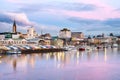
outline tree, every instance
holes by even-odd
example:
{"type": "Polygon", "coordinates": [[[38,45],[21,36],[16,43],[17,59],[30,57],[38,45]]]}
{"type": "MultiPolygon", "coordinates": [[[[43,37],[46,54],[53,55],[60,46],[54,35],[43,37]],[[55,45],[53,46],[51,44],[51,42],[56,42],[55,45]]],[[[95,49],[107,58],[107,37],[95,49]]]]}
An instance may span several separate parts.
{"type": "Polygon", "coordinates": [[[91,39],[91,36],[89,34],[88,39],[91,39]]]}
{"type": "Polygon", "coordinates": [[[114,36],[113,33],[110,33],[110,36],[114,36]]]}

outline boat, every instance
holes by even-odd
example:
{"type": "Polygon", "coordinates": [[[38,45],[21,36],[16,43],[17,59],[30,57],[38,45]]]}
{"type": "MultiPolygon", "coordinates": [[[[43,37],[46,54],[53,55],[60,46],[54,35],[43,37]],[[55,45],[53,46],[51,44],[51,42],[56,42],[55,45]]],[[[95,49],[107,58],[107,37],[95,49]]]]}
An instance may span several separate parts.
{"type": "Polygon", "coordinates": [[[118,48],[118,44],[114,44],[110,47],[113,48],[118,48]]]}
{"type": "Polygon", "coordinates": [[[77,49],[79,49],[79,51],[85,51],[85,46],[81,46],[77,49]]]}
{"type": "Polygon", "coordinates": [[[21,50],[15,46],[6,46],[9,48],[6,52],[6,54],[21,54],[21,50]]]}
{"type": "Polygon", "coordinates": [[[19,50],[10,50],[6,51],[6,54],[21,54],[21,51],[19,50]]]}
{"type": "Polygon", "coordinates": [[[62,48],[66,51],[74,50],[75,48],[75,46],[66,46],[62,48]]]}
{"type": "Polygon", "coordinates": [[[97,49],[102,49],[102,46],[97,46],[97,49]]]}
{"type": "Polygon", "coordinates": [[[92,51],[92,48],[90,46],[86,46],[85,50],[86,48],[86,51],[92,51]]]}

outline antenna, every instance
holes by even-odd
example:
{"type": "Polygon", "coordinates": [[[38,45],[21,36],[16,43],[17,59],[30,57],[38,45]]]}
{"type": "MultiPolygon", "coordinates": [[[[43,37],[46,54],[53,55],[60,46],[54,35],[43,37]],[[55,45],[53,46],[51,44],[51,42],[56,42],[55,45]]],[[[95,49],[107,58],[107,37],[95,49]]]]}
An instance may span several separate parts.
{"type": "Polygon", "coordinates": [[[41,28],[41,36],[43,34],[43,30],[41,28]]]}

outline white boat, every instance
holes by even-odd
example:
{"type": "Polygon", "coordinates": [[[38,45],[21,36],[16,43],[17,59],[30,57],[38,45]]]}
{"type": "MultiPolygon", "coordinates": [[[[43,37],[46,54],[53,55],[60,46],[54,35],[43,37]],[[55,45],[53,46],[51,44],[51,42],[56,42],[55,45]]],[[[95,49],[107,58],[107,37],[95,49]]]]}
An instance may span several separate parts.
{"type": "Polygon", "coordinates": [[[62,48],[67,51],[74,50],[75,48],[75,46],[66,46],[62,48]]]}
{"type": "Polygon", "coordinates": [[[114,48],[118,48],[118,44],[114,44],[110,47],[114,48]]]}
{"type": "Polygon", "coordinates": [[[92,51],[92,48],[90,46],[86,46],[85,50],[88,51],[92,51]]]}
{"type": "Polygon", "coordinates": [[[9,50],[5,53],[8,54],[21,54],[21,51],[19,50],[9,50]]]}

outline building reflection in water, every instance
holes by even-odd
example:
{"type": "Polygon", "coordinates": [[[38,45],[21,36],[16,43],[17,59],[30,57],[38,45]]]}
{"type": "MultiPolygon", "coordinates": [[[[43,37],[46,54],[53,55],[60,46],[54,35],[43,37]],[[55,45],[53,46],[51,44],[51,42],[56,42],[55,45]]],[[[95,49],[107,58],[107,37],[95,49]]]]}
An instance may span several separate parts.
{"type": "Polygon", "coordinates": [[[76,62],[77,66],[79,64],[80,54],[78,50],[76,54],[76,60],[77,58],[76,62]]]}
{"type": "Polygon", "coordinates": [[[2,63],[1,59],[0,61],[0,65],[2,63]]]}
{"type": "MultiPolygon", "coordinates": [[[[78,65],[81,63],[79,62],[90,61],[94,60],[96,61],[101,60],[101,57],[100,57],[102,54],[102,58],[105,63],[108,59],[109,55],[106,53],[109,53],[109,50],[105,48],[105,49],[101,51],[86,52],[72,51],[74,52],[70,51],[66,52],[62,52],[46,53],[30,54],[24,55],[26,54],[22,54],[19,56],[13,57],[15,56],[5,56],[0,58],[0,63],[4,63],[11,64],[13,68],[14,71],[15,69],[15,72],[18,68],[22,68],[23,70],[23,67],[26,71],[26,68],[30,67],[31,68],[39,67],[40,66],[41,66],[44,62],[46,67],[50,65],[51,65],[59,69],[60,69],[72,64],[78,65]],[[48,63],[50,62],[50,64],[46,64],[48,63]],[[12,65],[11,63],[12,61],[12,65]],[[39,66],[36,66],[37,65],[39,66]]],[[[116,50],[118,49],[114,49],[114,53],[116,50]]]]}
{"type": "Polygon", "coordinates": [[[106,63],[107,59],[107,50],[108,49],[104,48],[104,60],[106,63]]]}
{"type": "Polygon", "coordinates": [[[118,52],[118,48],[113,48],[112,50],[114,51],[112,52],[116,54],[118,52]]]}
{"type": "Polygon", "coordinates": [[[95,60],[99,60],[97,59],[99,58],[98,51],[93,52],[95,53],[95,60]]]}
{"type": "MultiPolygon", "coordinates": [[[[73,64],[79,65],[79,64],[81,60],[85,60],[86,58],[84,57],[87,57],[87,60],[90,60],[91,58],[91,53],[88,53],[76,51],[70,52],[70,51],[68,52],[62,52],[46,53],[30,54],[24,55],[26,54],[23,54],[19,56],[14,57],[12,56],[5,56],[10,58],[7,58],[3,59],[8,63],[12,61],[12,65],[14,70],[16,71],[18,67],[19,68],[25,69],[29,67],[34,68],[36,67],[36,63],[38,65],[37,63],[43,64],[41,63],[42,61],[48,63],[46,62],[52,61],[53,66],[59,69],[59,68],[63,68],[72,63],[73,64]]],[[[50,64],[46,64],[46,68],[48,65],[50,64]]],[[[2,63],[2,60],[1,61],[2,63]]]]}
{"type": "Polygon", "coordinates": [[[35,59],[34,55],[31,55],[29,61],[30,66],[33,68],[34,68],[35,64],[35,59]]]}
{"type": "Polygon", "coordinates": [[[2,57],[0,54],[0,65],[2,63],[1,59],[2,57]]]}
{"type": "Polygon", "coordinates": [[[13,61],[13,67],[14,71],[16,71],[17,65],[17,60],[15,58],[13,61]]]}
{"type": "Polygon", "coordinates": [[[91,59],[91,53],[89,52],[87,52],[87,60],[90,61],[91,59]]]}

